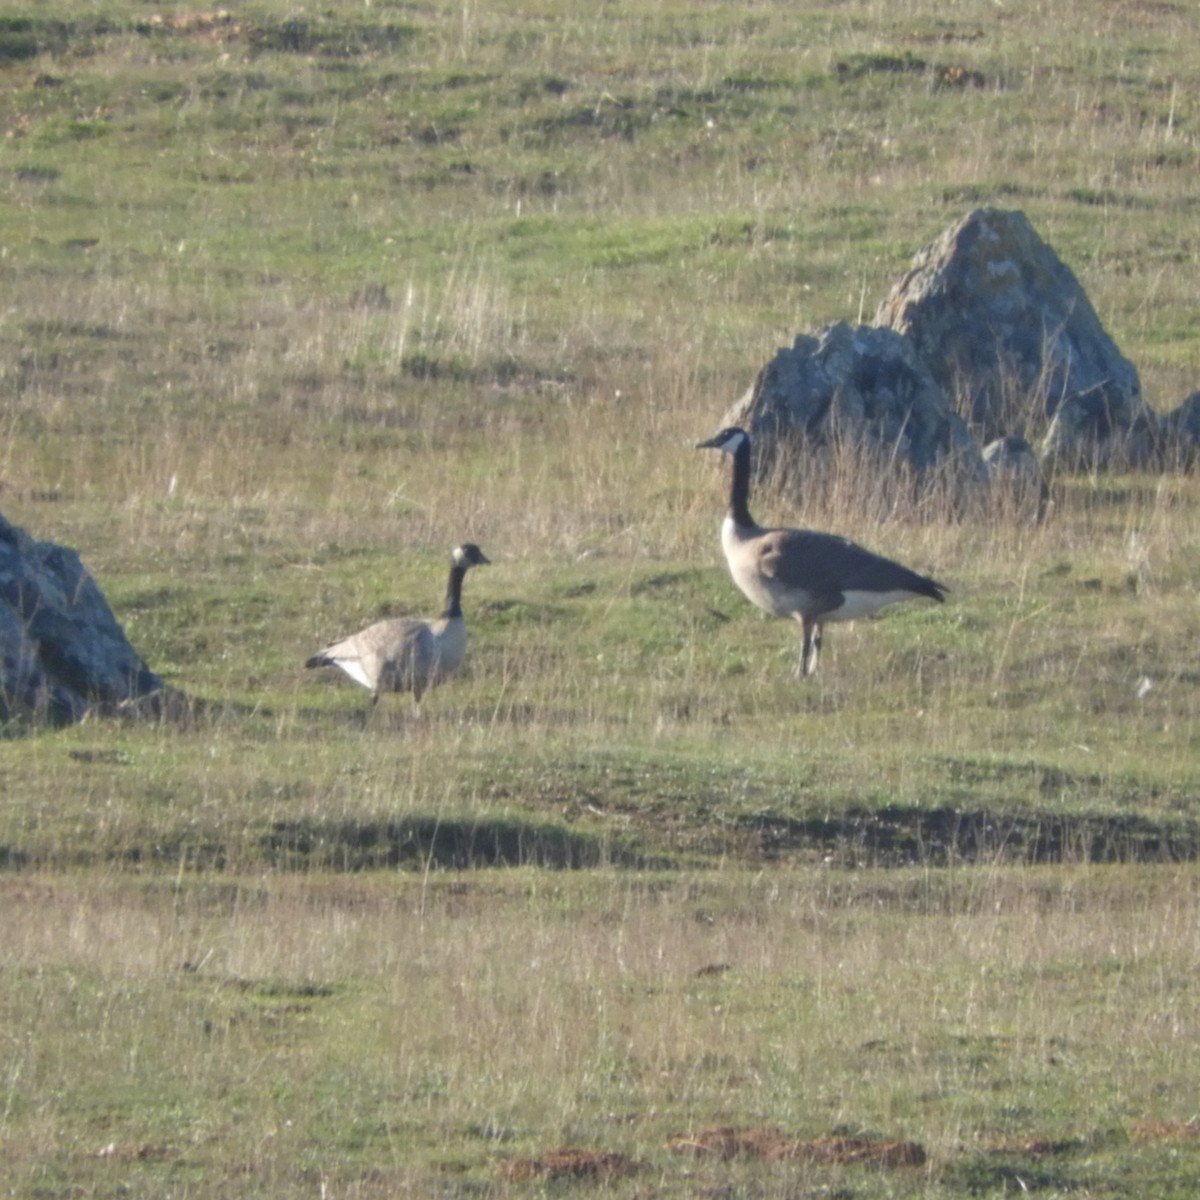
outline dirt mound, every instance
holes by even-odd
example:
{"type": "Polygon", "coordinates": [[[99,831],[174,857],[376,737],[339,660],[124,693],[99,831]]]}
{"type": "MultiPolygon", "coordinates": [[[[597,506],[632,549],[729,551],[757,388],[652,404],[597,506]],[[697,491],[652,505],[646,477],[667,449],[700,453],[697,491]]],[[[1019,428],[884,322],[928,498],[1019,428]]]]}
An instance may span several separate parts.
{"type": "Polygon", "coordinates": [[[830,1135],[810,1140],[798,1139],[780,1130],[771,1128],[741,1129],[721,1127],[671,1139],[670,1146],[677,1152],[716,1157],[723,1160],[741,1157],[773,1161],[796,1160],[831,1165],[853,1164],[873,1166],[884,1169],[920,1166],[926,1162],[926,1152],[918,1143],[858,1136],[830,1135]]]}
{"type": "Polygon", "coordinates": [[[538,1158],[509,1160],[500,1165],[500,1174],[511,1180],[578,1178],[608,1179],[633,1175],[638,1169],[638,1163],[619,1152],[609,1152],[570,1147],[563,1147],[548,1152],[538,1158]]]}
{"type": "Polygon", "coordinates": [[[1200,1136],[1200,1122],[1194,1119],[1186,1122],[1170,1121],[1142,1121],[1133,1124],[1129,1130],[1130,1139],[1137,1143],[1186,1139],[1200,1136]]]}

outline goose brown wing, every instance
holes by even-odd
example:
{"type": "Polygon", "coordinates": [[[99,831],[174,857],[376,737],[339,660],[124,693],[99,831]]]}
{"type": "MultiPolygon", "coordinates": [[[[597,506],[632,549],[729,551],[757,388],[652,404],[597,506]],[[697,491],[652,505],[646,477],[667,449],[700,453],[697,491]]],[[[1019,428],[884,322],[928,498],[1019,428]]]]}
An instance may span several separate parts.
{"type": "Polygon", "coordinates": [[[893,561],[872,552],[845,538],[820,532],[790,529],[769,530],[763,538],[760,551],[760,565],[763,572],[788,587],[802,589],[835,602],[847,591],[883,592],[905,590],[941,601],[944,589],[933,581],[893,561]]]}
{"type": "Polygon", "coordinates": [[[437,640],[429,622],[415,618],[395,618],[371,628],[377,632],[377,641],[374,649],[381,666],[382,675],[390,688],[403,690],[412,687],[415,681],[424,680],[433,668],[437,657],[437,640]]]}
{"type": "Polygon", "coordinates": [[[791,595],[792,601],[809,617],[836,608],[843,600],[837,584],[831,581],[827,568],[836,565],[829,556],[821,535],[795,529],[771,529],[757,539],[758,568],[762,576],[791,595]]]}

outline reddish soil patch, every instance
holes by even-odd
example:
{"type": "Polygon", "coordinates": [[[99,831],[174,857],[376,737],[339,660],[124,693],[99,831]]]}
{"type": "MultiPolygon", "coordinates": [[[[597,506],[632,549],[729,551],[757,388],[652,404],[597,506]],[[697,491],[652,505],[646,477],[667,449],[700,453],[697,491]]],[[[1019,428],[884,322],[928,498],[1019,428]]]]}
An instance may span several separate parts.
{"type": "Polygon", "coordinates": [[[235,36],[242,31],[230,13],[224,9],[210,12],[180,12],[165,16],[154,14],[147,19],[146,24],[152,29],[187,34],[212,34],[222,32],[229,36],[235,36]]]}
{"type": "Polygon", "coordinates": [[[678,1152],[712,1156],[724,1160],[740,1157],[770,1160],[798,1160],[828,1165],[857,1164],[887,1169],[922,1166],[926,1161],[926,1152],[918,1143],[853,1136],[832,1135],[810,1140],[797,1139],[779,1130],[770,1128],[742,1129],[722,1127],[672,1139],[670,1147],[678,1152]]]}
{"type": "Polygon", "coordinates": [[[563,1147],[549,1152],[539,1158],[510,1160],[500,1164],[500,1173],[509,1180],[526,1180],[536,1178],[586,1178],[607,1179],[632,1175],[639,1169],[638,1163],[623,1154],[569,1147],[563,1147]]]}
{"type": "MultiPolygon", "coordinates": [[[[1084,1138],[1054,1138],[1032,1133],[991,1137],[984,1140],[987,1151],[1000,1154],[1020,1154],[1033,1157],[1067,1154],[1084,1150],[1087,1144],[1084,1138]]],[[[1132,1123],[1128,1128],[1128,1136],[1134,1144],[1180,1140],[1200,1137],[1200,1120],[1180,1121],[1146,1121],[1132,1123]]]]}
{"type": "Polygon", "coordinates": [[[1130,1127],[1129,1133],[1132,1140],[1137,1143],[1185,1139],[1200,1136],[1200,1121],[1193,1120],[1186,1122],[1156,1121],[1145,1121],[1136,1123],[1130,1127]]]}

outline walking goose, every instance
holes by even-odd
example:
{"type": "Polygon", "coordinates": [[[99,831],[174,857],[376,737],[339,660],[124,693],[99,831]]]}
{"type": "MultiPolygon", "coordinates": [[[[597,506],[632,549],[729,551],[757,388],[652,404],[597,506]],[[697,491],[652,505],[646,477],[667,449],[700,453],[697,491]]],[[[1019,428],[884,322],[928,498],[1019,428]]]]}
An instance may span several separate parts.
{"type": "Polygon", "coordinates": [[[461,607],[461,593],[466,572],[473,566],[489,564],[489,560],[474,543],[464,543],[453,550],[444,611],[439,618],[427,620],[416,618],[387,618],[322,649],[306,661],[306,668],[337,666],[357,683],[373,691],[372,707],[378,703],[382,693],[411,691],[417,704],[426,690],[448,679],[462,664],[467,644],[467,631],[461,607]]]}
{"type": "Polygon", "coordinates": [[[696,447],[718,449],[734,457],[729,506],[721,528],[722,548],[734,582],[751,602],[773,616],[791,617],[803,625],[803,646],[796,674],[811,675],[817,670],[823,624],[868,616],[890,604],[923,596],[942,603],[947,590],[943,585],[835,535],[791,528],[763,528],[756,524],[748,509],[751,468],[751,444],[749,435],[739,427],[728,427],[696,447]]]}

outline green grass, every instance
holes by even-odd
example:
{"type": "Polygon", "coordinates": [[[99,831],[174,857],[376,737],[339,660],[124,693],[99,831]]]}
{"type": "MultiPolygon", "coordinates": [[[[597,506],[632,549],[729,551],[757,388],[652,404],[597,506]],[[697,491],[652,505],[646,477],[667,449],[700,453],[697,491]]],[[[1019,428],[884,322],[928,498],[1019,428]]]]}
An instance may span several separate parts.
{"type": "Polygon", "coordinates": [[[1074,271],[1160,411],[1193,392],[1200,350],[1195,327],[1198,18],[1189,5],[851,3],[467,6],[254,3],[217,22],[203,10],[50,0],[0,19],[0,509],[36,537],[78,547],[146,662],[192,701],[188,720],[7,727],[0,742],[0,1086],[0,1157],[12,1196],[726,1195],[1183,1197],[1193,1195],[1197,811],[1197,480],[1191,475],[1058,478],[1049,522],[897,511],[852,465],[753,499],[760,519],[837,529],[947,582],[950,601],[828,631],[820,677],[795,681],[796,631],[760,619],[727,580],[716,539],[727,477],[695,446],[778,347],[833,320],[866,321],[917,250],[975,206],[1019,207],[1074,271]],[[466,672],[414,711],[301,665],[317,645],[386,613],[437,611],[451,545],[470,537],[494,560],[465,589],[472,641],[466,672]],[[838,1132],[918,1142],[927,1165],[906,1170],[679,1154],[671,1139],[725,1125],[810,1140],[838,1132]],[[626,1154],[640,1165],[629,1179],[546,1179],[535,1165],[562,1145],[626,1154]]]}

